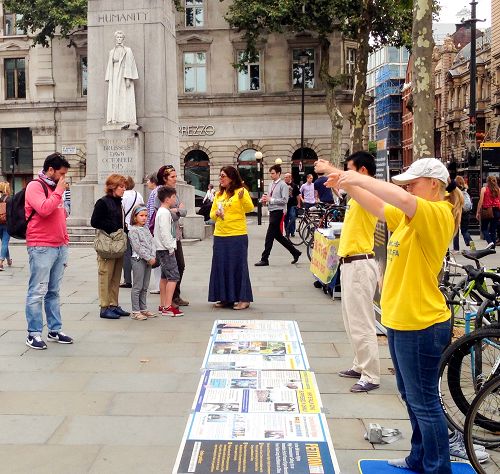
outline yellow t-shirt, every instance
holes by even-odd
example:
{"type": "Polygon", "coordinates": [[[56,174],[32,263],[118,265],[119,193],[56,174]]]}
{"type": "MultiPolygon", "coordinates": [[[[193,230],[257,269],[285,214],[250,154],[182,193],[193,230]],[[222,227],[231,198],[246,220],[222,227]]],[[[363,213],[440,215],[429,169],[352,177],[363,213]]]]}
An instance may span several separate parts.
{"type": "Polygon", "coordinates": [[[210,218],[215,221],[215,228],[214,235],[223,237],[245,235],[247,234],[246,218],[245,214],[253,210],[254,206],[248,191],[244,188],[244,193],[241,199],[237,196],[242,188],[236,190],[233,196],[229,198],[224,190],[223,194],[216,193],[212,206],[210,214],[210,218]],[[224,220],[215,215],[219,207],[219,203],[223,207],[224,211],[224,220]]]}
{"type": "Polygon", "coordinates": [[[377,217],[373,215],[360,206],[361,205],[351,198],[348,203],[341,234],[338,255],[342,257],[359,254],[373,254],[374,240],[374,232],[377,221],[377,217]]]}
{"type": "Polygon", "coordinates": [[[382,324],[396,330],[419,330],[450,319],[450,313],[444,297],[438,287],[438,278],[446,251],[453,236],[454,226],[451,203],[444,201],[432,202],[417,197],[417,207],[415,215],[410,220],[401,210],[389,205],[385,206],[384,211],[388,228],[392,233],[387,246],[387,262],[381,299],[382,317],[382,324]]]}

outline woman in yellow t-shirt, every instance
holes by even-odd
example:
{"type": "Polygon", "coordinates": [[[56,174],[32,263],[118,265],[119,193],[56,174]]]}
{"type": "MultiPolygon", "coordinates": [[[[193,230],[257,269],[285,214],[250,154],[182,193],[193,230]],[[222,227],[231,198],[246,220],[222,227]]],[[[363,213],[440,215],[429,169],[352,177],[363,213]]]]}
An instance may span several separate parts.
{"type": "Polygon", "coordinates": [[[248,239],[246,221],[246,214],[255,208],[248,192],[244,187],[242,180],[236,168],[228,166],[220,169],[220,187],[214,198],[210,214],[210,218],[215,221],[213,252],[209,289],[208,301],[215,301],[216,308],[231,307],[236,310],[243,310],[248,308],[253,299],[248,267],[248,239]]]}
{"type": "Polygon", "coordinates": [[[395,185],[351,171],[343,172],[338,170],[330,175],[329,185],[341,187],[366,209],[382,221],[386,222],[391,233],[387,248],[387,263],[381,299],[382,323],[387,327],[388,343],[395,370],[397,385],[403,399],[406,403],[413,432],[411,440],[411,452],[405,459],[391,460],[388,464],[428,474],[451,474],[447,425],[438,395],[438,373],[441,354],[449,342],[451,333],[450,316],[445,300],[438,287],[438,276],[447,248],[460,223],[461,205],[459,190],[448,187],[449,174],[442,162],[434,158],[423,158],[414,162],[407,171],[393,178],[395,185]],[[396,185],[405,185],[406,189],[396,185]]]}

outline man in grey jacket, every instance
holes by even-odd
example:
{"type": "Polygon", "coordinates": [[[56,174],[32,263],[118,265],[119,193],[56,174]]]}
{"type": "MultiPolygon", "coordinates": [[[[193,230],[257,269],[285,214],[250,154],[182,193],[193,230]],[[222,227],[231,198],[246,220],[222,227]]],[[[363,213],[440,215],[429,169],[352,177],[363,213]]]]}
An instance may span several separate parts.
{"type": "Polygon", "coordinates": [[[270,174],[272,181],[269,186],[269,191],[262,198],[262,203],[268,206],[269,212],[269,224],[265,240],[265,248],[260,261],[255,264],[255,266],[269,266],[269,256],[271,252],[274,240],[276,240],[288,250],[292,254],[293,258],[292,264],[296,264],[301,254],[283,234],[283,224],[289,197],[289,192],[288,185],[280,178],[281,174],[281,166],[277,165],[273,165],[270,169],[270,174]]]}

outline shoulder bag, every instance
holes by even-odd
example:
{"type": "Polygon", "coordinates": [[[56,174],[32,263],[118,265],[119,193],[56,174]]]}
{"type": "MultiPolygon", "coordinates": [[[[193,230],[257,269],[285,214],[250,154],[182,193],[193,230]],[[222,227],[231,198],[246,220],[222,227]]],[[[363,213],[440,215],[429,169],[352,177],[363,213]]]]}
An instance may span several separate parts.
{"type": "MultiPolygon", "coordinates": [[[[94,241],[94,248],[99,257],[106,259],[115,259],[123,256],[127,247],[127,237],[123,227],[124,225],[124,212],[123,207],[121,207],[122,217],[122,227],[116,231],[109,234],[103,230],[98,229],[94,241]]],[[[109,208],[107,201],[106,204],[109,208]]]]}

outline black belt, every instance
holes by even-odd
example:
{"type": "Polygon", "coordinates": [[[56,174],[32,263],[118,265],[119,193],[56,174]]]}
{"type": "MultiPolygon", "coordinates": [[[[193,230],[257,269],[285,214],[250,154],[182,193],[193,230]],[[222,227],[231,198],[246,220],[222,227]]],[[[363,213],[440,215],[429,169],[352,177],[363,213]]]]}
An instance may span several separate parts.
{"type": "Polygon", "coordinates": [[[354,261],[361,260],[373,259],[375,255],[371,254],[360,254],[358,255],[357,255],[342,257],[341,256],[339,260],[340,264],[350,263],[354,261]]]}

